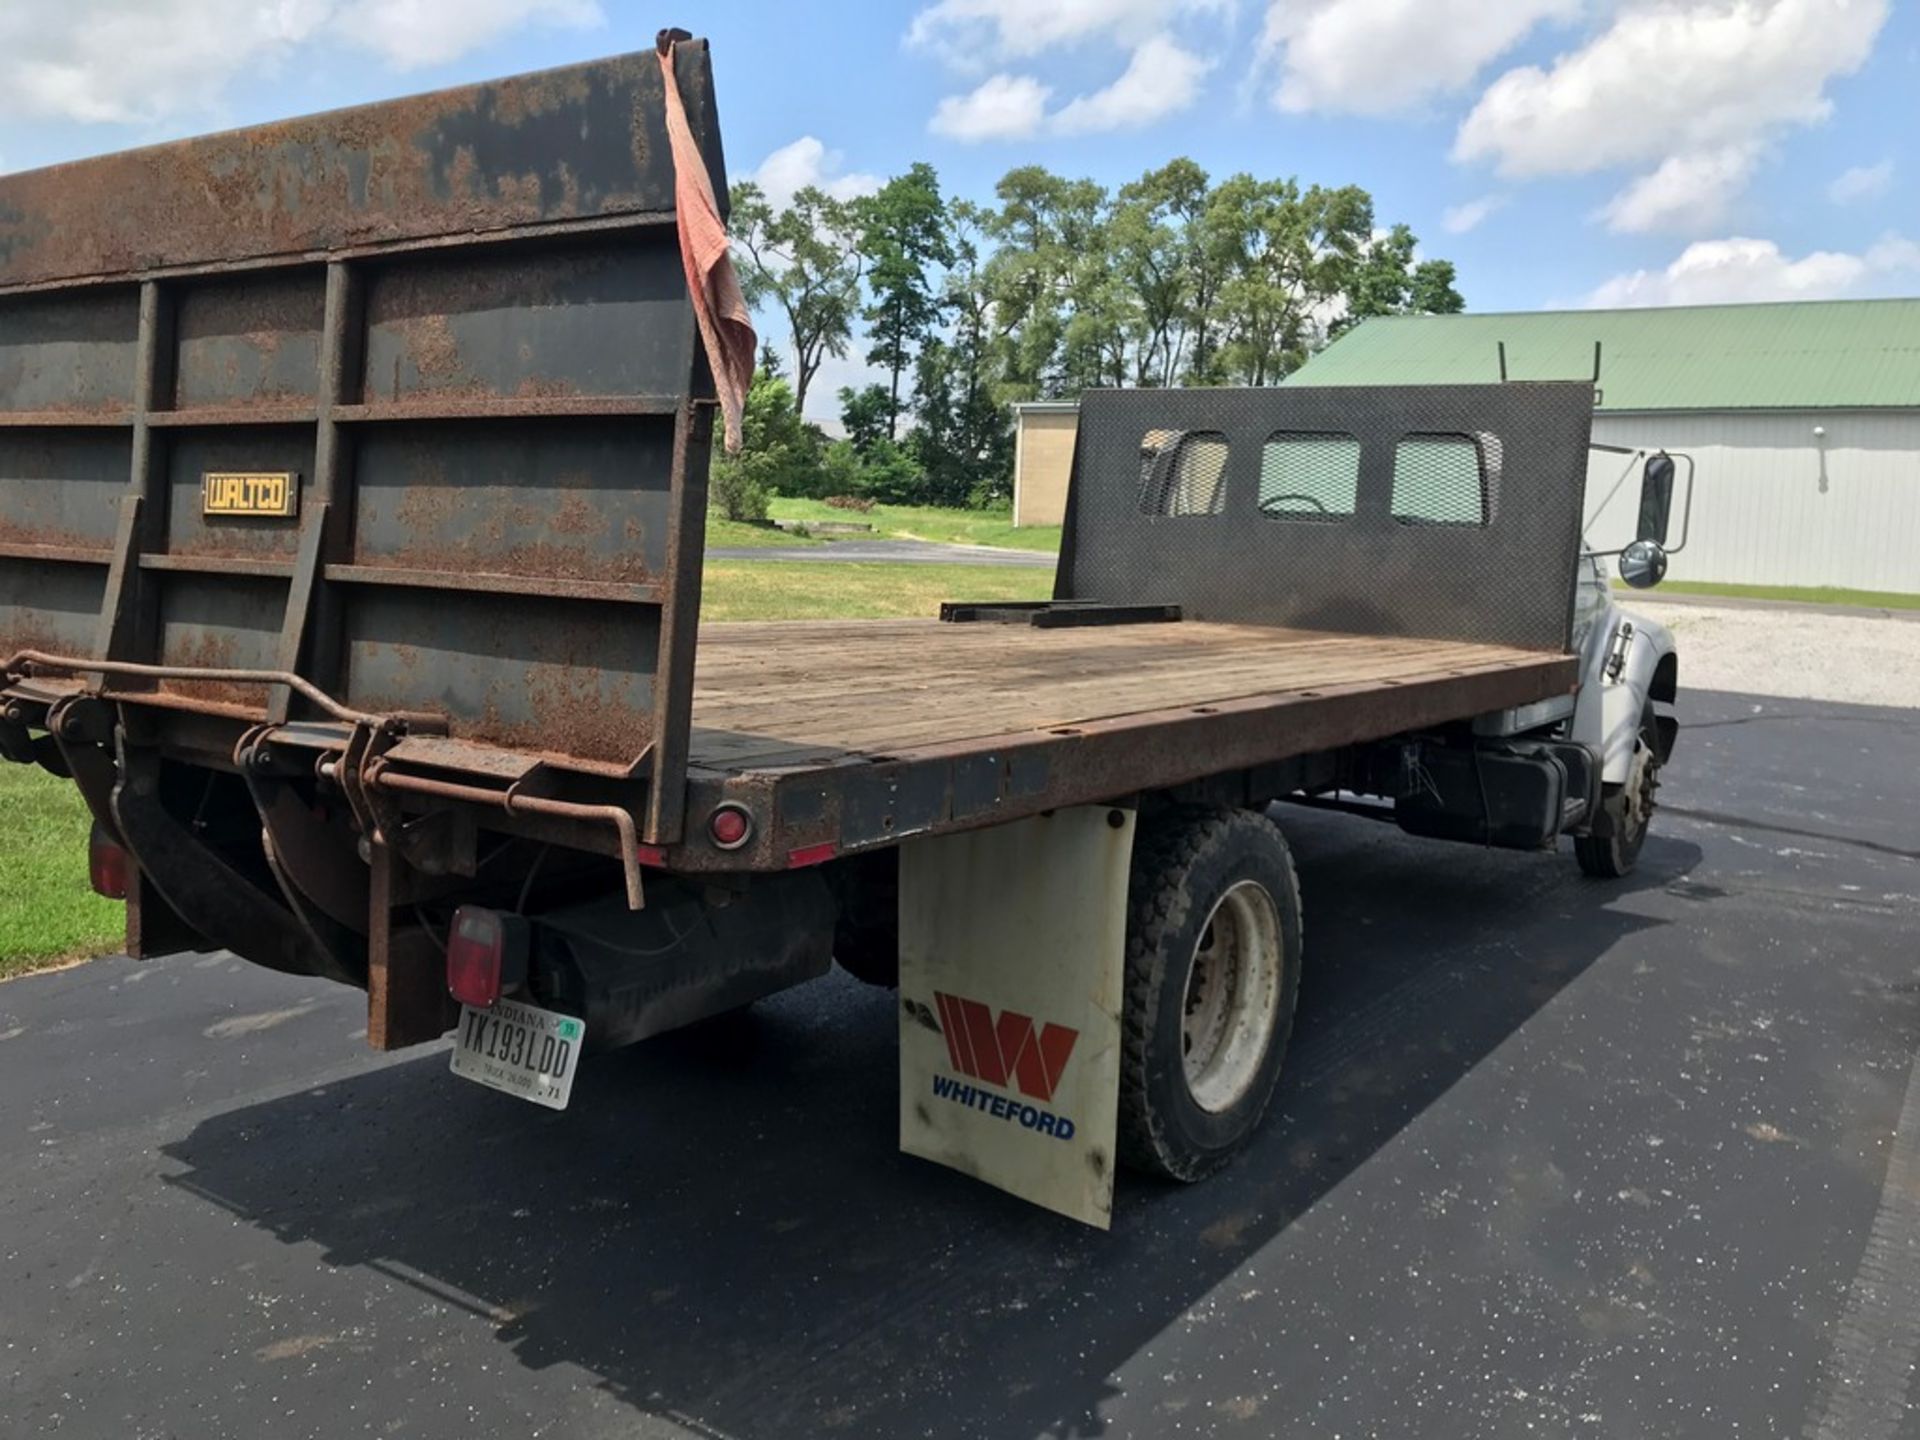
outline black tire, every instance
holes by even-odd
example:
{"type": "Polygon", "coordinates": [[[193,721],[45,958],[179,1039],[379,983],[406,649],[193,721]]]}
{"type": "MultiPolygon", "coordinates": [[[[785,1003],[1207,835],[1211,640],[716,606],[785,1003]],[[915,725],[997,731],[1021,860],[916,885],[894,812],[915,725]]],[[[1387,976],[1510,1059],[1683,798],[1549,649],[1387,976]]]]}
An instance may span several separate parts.
{"type": "Polygon", "coordinates": [[[897,925],[859,928],[843,925],[836,929],[834,958],[841,968],[862,982],[884,988],[895,989],[899,983],[899,946],[897,925]]]}
{"type": "Polygon", "coordinates": [[[1574,836],[1575,856],[1582,871],[1591,878],[1622,879],[1634,869],[1649,832],[1659,783],[1661,745],[1654,709],[1649,703],[1644,711],[1627,782],[1603,787],[1600,817],[1591,834],[1574,836]]]}
{"type": "MultiPolygon", "coordinates": [[[[1293,1022],[1300,969],[1302,922],[1298,883],[1290,853],[1278,828],[1265,815],[1243,810],[1181,808],[1142,822],[1136,839],[1129,890],[1118,1141],[1121,1159],[1134,1169],[1180,1181],[1196,1181],[1224,1165],[1257,1129],[1274,1092],[1293,1022]],[[1252,948],[1272,955],[1255,966],[1265,978],[1251,984],[1228,1032],[1246,1039],[1221,1041],[1234,1062],[1224,1075],[1245,1077],[1203,1099],[1212,1078],[1190,1076],[1190,981],[1200,983],[1195,962],[1219,911],[1220,921],[1271,939],[1252,948]],[[1271,907],[1272,929],[1259,916],[1261,895],[1271,907]],[[1251,919],[1232,919],[1245,906],[1251,919]]],[[[1225,944],[1216,932],[1207,948],[1225,944]]]]}
{"type": "Polygon", "coordinates": [[[841,862],[829,874],[840,907],[832,949],[836,963],[858,980],[884,988],[899,987],[898,852],[894,849],[841,862]]]}

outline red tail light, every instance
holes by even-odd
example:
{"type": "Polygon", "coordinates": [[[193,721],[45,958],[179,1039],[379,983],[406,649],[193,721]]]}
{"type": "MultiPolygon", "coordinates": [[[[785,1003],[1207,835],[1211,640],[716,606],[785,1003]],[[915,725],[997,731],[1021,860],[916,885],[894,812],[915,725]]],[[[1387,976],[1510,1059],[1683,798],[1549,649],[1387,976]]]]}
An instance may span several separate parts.
{"type": "Polygon", "coordinates": [[[132,872],[132,860],[123,845],[97,820],[92,827],[89,842],[89,875],[92,888],[99,896],[114,900],[126,900],[129,891],[132,872]]]}
{"type": "Polygon", "coordinates": [[[525,919],[472,905],[462,905],[454,913],[447,949],[447,982],[450,993],[461,1003],[481,1008],[489,1007],[507,990],[518,986],[525,977],[528,935],[525,919]]]}
{"type": "Polygon", "coordinates": [[[754,827],[751,814],[746,808],[734,802],[724,802],[713,811],[708,822],[709,836],[715,846],[723,850],[734,850],[743,847],[752,837],[754,827]]]}

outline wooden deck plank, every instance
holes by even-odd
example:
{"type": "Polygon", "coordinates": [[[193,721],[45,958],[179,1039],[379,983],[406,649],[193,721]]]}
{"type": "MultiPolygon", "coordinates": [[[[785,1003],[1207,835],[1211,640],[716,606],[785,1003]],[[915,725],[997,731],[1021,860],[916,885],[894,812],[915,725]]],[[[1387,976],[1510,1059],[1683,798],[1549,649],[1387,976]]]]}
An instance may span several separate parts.
{"type": "Polygon", "coordinates": [[[1195,623],[1047,630],[1001,625],[951,625],[934,621],[725,623],[702,629],[694,698],[692,761],[701,767],[738,771],[898,753],[1022,733],[1062,730],[1163,711],[1177,713],[1251,697],[1285,698],[1327,691],[1348,692],[1358,706],[1378,692],[1491,669],[1536,667],[1556,658],[1542,652],[1464,643],[1195,623]]]}
{"type": "MultiPolygon", "coordinates": [[[[772,726],[777,733],[793,733],[795,723],[783,713],[791,703],[808,708],[804,727],[808,734],[833,733],[847,743],[857,734],[918,729],[923,722],[950,728],[968,716],[985,713],[1026,715],[1036,723],[1062,724],[1172,706],[1197,705],[1276,690],[1296,693],[1361,681],[1447,673],[1473,661],[1438,663],[1431,657],[1409,653],[1378,653],[1361,665],[1329,657],[1276,678],[1271,666],[1245,665],[1238,668],[1151,676],[1066,678],[1017,688],[953,685],[904,692],[860,691],[841,704],[815,696],[782,699],[772,726]]],[[[699,723],[729,730],[766,729],[769,717],[763,708],[744,702],[699,711],[699,723]]]]}
{"type": "MultiPolygon", "coordinates": [[[[813,705],[840,710],[923,708],[946,701],[1015,705],[1096,698],[1092,692],[1160,691],[1168,680],[1183,687],[1183,694],[1219,697],[1269,685],[1275,670],[1270,656],[1212,657],[1208,663],[1183,665],[1169,662],[1131,668],[1125,675],[1082,665],[1063,666],[1054,673],[995,675],[955,669],[918,684],[891,678],[878,682],[864,669],[843,677],[807,677],[779,687],[780,708],[813,705]]],[[[1287,689],[1303,687],[1328,674],[1370,673],[1373,667],[1413,660],[1423,669],[1444,669],[1449,662],[1423,645],[1411,644],[1369,651],[1363,661],[1337,648],[1299,653],[1289,671],[1287,689]]],[[[729,728],[764,716],[767,700],[765,684],[743,686],[707,696],[700,708],[700,722],[729,728]]]]}

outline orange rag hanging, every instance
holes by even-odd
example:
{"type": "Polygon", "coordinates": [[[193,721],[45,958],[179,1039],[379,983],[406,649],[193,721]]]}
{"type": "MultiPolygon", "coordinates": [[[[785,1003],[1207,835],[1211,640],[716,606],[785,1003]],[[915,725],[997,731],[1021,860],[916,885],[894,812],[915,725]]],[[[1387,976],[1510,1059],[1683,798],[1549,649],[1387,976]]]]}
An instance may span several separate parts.
{"type": "Polygon", "coordinates": [[[739,452],[743,413],[757,358],[757,341],[749,312],[731,262],[726,225],[720,214],[705,162],[689,126],[677,84],[671,43],[659,50],[663,76],[666,122],[675,174],[674,187],[679,241],[689,293],[713,377],[724,424],[724,444],[728,454],[739,452]]]}

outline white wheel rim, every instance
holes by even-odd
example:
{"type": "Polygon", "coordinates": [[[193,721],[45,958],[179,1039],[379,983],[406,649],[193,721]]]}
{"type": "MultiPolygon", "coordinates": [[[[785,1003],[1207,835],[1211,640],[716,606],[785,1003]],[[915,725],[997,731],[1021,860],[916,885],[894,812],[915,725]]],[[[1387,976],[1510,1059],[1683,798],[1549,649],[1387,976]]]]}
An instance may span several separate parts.
{"type": "Polygon", "coordinates": [[[1654,797],[1658,787],[1658,761],[1656,753],[1642,735],[1637,740],[1631,761],[1629,777],[1624,789],[1624,807],[1630,832],[1636,832],[1648,826],[1656,803],[1654,797]]]}
{"type": "Polygon", "coordinates": [[[1221,896],[1204,924],[1189,965],[1183,1001],[1182,1032],[1184,1071],[1190,1095],[1201,1109],[1214,1114],[1233,1108],[1252,1088],[1268,1050],[1279,1001],[1282,964],[1281,930],[1276,905],[1265,887],[1252,880],[1237,883],[1221,896]]]}

